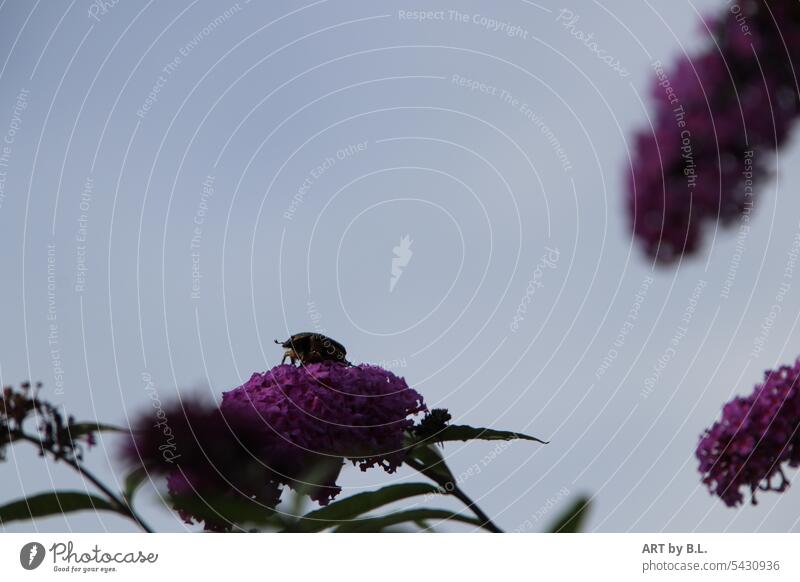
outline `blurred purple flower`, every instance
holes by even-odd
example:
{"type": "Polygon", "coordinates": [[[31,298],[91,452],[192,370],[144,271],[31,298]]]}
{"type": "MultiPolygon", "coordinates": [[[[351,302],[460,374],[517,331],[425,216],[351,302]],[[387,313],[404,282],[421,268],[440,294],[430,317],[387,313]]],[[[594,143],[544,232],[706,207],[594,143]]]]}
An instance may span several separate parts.
{"type": "Polygon", "coordinates": [[[702,435],[696,453],[700,463],[699,469],[711,493],[717,495],[730,507],[744,502],[740,487],[750,489],[754,505],[756,490],[783,492],[789,484],[780,465],[787,463],[791,468],[800,465],[800,364],[800,357],[793,366],[784,366],[774,371],[766,371],[764,383],[757,385],[750,397],[737,397],[724,406],[721,420],[716,423],[702,435]]]}
{"type": "Polygon", "coordinates": [[[245,501],[261,508],[274,508],[280,498],[280,491],[270,467],[264,462],[264,452],[257,425],[243,415],[223,414],[216,405],[188,399],[156,409],[155,417],[152,413],[144,413],[132,424],[132,434],[123,447],[122,456],[131,466],[142,466],[150,473],[167,476],[168,488],[175,508],[189,524],[193,515],[199,521],[204,521],[208,530],[230,529],[230,521],[220,509],[221,501],[245,501]]]}
{"type": "Polygon", "coordinates": [[[793,2],[766,2],[762,0],[744,0],[727,9],[721,18],[706,21],[716,42],[704,52],[690,58],[682,57],[672,69],[665,71],[658,64],[652,92],[655,102],[652,128],[640,131],[634,138],[634,154],[628,185],[628,210],[635,234],[649,255],[665,263],[698,250],[704,224],[719,221],[726,224],[751,211],[754,192],[768,175],[769,154],[784,143],[791,127],[800,112],[793,62],[800,56],[800,4],[793,2]]]}

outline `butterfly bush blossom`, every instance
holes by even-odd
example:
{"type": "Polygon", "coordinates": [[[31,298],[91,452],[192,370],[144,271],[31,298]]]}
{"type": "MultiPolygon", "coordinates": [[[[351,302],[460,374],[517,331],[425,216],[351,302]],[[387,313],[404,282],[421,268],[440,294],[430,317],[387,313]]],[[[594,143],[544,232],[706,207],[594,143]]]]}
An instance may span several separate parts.
{"type": "Polygon", "coordinates": [[[721,420],[705,431],[695,452],[700,462],[699,469],[711,493],[717,495],[729,506],[737,506],[743,502],[742,488],[749,489],[754,504],[757,489],[783,492],[789,484],[781,467],[785,463],[793,468],[800,464],[800,357],[793,365],[766,372],[764,383],[757,385],[751,396],[735,398],[724,406],[721,420]]]}
{"type": "Polygon", "coordinates": [[[223,395],[222,411],[253,411],[261,421],[264,438],[270,440],[275,450],[285,451],[285,456],[298,455],[303,451],[348,459],[358,464],[362,470],[377,465],[392,473],[404,461],[403,441],[405,430],[414,425],[409,416],[426,410],[422,396],[406,384],[405,380],[379,367],[368,365],[348,366],[333,362],[321,362],[300,367],[280,365],[262,374],[255,373],[247,383],[223,395]]]}
{"type": "Polygon", "coordinates": [[[129,465],[143,467],[151,477],[159,475],[167,476],[168,490],[174,507],[186,523],[205,521],[206,530],[221,531],[229,529],[231,520],[215,508],[225,501],[248,501],[265,508],[274,508],[280,497],[279,484],[270,468],[261,459],[264,452],[257,427],[245,415],[223,414],[215,404],[193,399],[186,399],[156,409],[155,419],[152,413],[142,414],[131,423],[131,438],[124,444],[122,455],[129,465]]]}
{"type": "Polygon", "coordinates": [[[426,410],[421,395],[407,386],[405,380],[381,368],[366,365],[348,366],[334,361],[302,366],[281,365],[263,373],[256,373],[243,385],[225,393],[220,407],[191,400],[158,409],[155,422],[152,414],[142,415],[132,426],[132,436],[122,452],[131,465],[142,464],[149,472],[165,475],[174,507],[186,522],[204,521],[207,530],[227,531],[237,519],[224,513],[225,500],[242,500],[262,508],[274,508],[280,500],[282,485],[297,489],[324,506],[342,490],[335,482],[346,457],[364,469],[377,465],[392,473],[404,461],[403,441],[405,433],[413,424],[409,416],[426,410]]]}
{"type": "Polygon", "coordinates": [[[658,61],[654,65],[655,76],[652,92],[655,104],[650,126],[636,134],[633,145],[633,157],[628,186],[628,210],[634,233],[649,255],[664,263],[698,250],[704,224],[712,222],[730,223],[738,218],[746,222],[752,209],[754,191],[768,174],[769,155],[784,143],[791,127],[800,112],[793,62],[800,64],[800,3],[786,1],[744,0],[733,5],[718,19],[704,21],[714,38],[705,52],[680,59],[672,68],[664,68],[658,61]]]}

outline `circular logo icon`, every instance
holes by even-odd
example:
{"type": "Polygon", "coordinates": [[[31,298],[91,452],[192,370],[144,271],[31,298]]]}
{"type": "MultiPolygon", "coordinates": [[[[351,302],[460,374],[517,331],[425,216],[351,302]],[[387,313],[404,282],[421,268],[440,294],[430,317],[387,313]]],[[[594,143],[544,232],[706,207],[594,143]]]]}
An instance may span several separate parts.
{"type": "Polygon", "coordinates": [[[20,552],[20,562],[23,568],[27,570],[33,570],[40,566],[44,559],[46,552],[44,546],[37,542],[29,542],[23,546],[20,552]]]}

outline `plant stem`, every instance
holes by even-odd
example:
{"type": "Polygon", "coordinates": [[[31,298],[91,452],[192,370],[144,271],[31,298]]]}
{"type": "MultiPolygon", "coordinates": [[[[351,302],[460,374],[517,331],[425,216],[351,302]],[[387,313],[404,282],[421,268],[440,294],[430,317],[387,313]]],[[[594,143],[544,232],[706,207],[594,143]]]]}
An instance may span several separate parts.
{"type": "Polygon", "coordinates": [[[447,480],[431,471],[428,471],[424,465],[413,459],[407,458],[405,461],[408,465],[434,481],[443,489],[446,494],[452,495],[458,499],[470,509],[482,523],[483,528],[493,533],[504,533],[473,500],[462,491],[454,481],[447,480]]]}
{"type": "Polygon", "coordinates": [[[65,461],[77,471],[81,475],[92,483],[109,498],[110,501],[119,508],[119,513],[131,519],[146,533],[153,533],[153,531],[126,500],[115,494],[87,469],[76,462],[65,459],[65,461]]]}
{"type": "Polygon", "coordinates": [[[453,491],[450,493],[453,495],[465,504],[468,508],[472,510],[476,517],[483,522],[483,526],[492,533],[504,533],[499,527],[494,524],[485,512],[460,489],[454,485],[453,491]]]}
{"type": "Polygon", "coordinates": [[[29,442],[35,445],[40,450],[46,451],[53,455],[54,459],[63,461],[71,467],[85,479],[90,482],[108,498],[111,503],[115,508],[116,512],[132,520],[146,533],[153,533],[153,530],[149,527],[128,502],[113,492],[92,473],[78,462],[54,451],[44,448],[40,440],[26,434],[20,432],[18,438],[29,442]]]}

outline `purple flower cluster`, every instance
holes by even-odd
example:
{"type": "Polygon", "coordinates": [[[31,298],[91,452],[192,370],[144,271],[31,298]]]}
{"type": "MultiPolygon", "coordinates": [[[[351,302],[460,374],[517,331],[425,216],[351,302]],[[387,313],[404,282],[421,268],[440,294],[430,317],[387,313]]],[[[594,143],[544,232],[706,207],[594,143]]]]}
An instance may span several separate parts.
{"type": "Polygon", "coordinates": [[[405,380],[379,367],[367,365],[347,366],[334,362],[323,362],[299,367],[287,365],[278,366],[263,374],[256,373],[243,386],[223,394],[222,411],[255,412],[261,420],[265,439],[271,440],[273,449],[285,452],[281,456],[289,457],[305,452],[350,459],[364,470],[378,464],[391,473],[404,461],[403,441],[404,432],[414,424],[407,416],[426,410],[421,395],[407,386],[405,380]]]}
{"type": "Polygon", "coordinates": [[[261,460],[262,452],[259,432],[250,419],[242,415],[223,414],[215,404],[191,399],[159,407],[155,419],[152,414],[143,414],[131,425],[131,438],[127,440],[122,451],[123,458],[132,466],[141,466],[150,474],[167,476],[167,485],[174,507],[188,524],[192,522],[192,517],[205,522],[206,529],[216,531],[229,530],[232,519],[222,508],[227,504],[246,502],[252,504],[254,510],[275,508],[281,492],[273,479],[271,469],[261,460]]]}
{"type": "Polygon", "coordinates": [[[774,371],[766,371],[764,383],[757,385],[750,397],[738,397],[724,406],[721,420],[708,429],[701,438],[696,453],[700,463],[699,469],[711,493],[717,495],[729,506],[739,505],[744,500],[740,488],[744,486],[750,490],[754,504],[756,490],[783,492],[789,484],[780,465],[786,463],[793,468],[800,464],[800,357],[793,366],[784,366],[774,371]]]}
{"type": "Polygon", "coordinates": [[[297,367],[282,364],[263,374],[255,373],[247,383],[224,394],[221,406],[193,401],[178,403],[158,410],[157,419],[145,414],[134,423],[131,437],[122,452],[130,464],[144,466],[149,472],[165,475],[174,507],[187,522],[204,521],[207,530],[228,530],[247,512],[270,513],[280,500],[282,485],[297,489],[324,506],[342,490],[336,483],[345,458],[359,464],[363,470],[378,464],[391,473],[404,461],[403,442],[405,431],[414,424],[407,416],[426,410],[422,397],[407,386],[405,380],[381,368],[363,365],[349,366],[333,361],[297,367]]]}
{"type": "Polygon", "coordinates": [[[649,255],[665,263],[698,250],[704,224],[718,221],[724,224],[751,213],[755,189],[768,174],[769,155],[783,144],[800,109],[793,62],[800,64],[800,3],[787,1],[743,0],[726,9],[724,15],[715,20],[706,20],[715,42],[703,53],[681,59],[669,72],[655,64],[656,78],[653,87],[655,106],[652,127],[637,134],[634,140],[634,154],[628,186],[628,210],[635,234],[649,255]]]}

